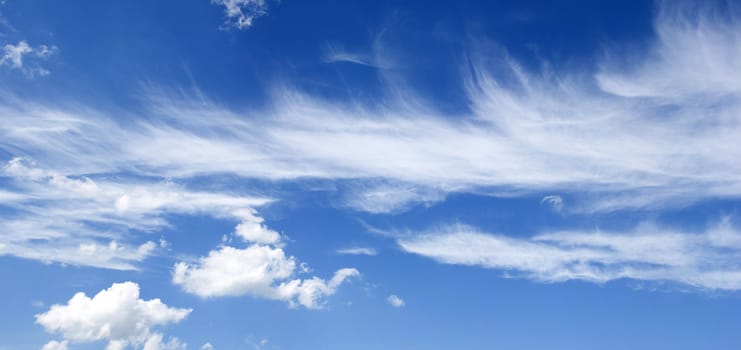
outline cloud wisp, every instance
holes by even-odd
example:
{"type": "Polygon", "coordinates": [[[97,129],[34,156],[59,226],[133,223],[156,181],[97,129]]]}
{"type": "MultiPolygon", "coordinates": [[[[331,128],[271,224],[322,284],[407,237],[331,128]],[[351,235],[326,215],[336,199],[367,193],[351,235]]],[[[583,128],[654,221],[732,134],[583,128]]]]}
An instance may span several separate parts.
{"type": "Polygon", "coordinates": [[[45,76],[50,74],[50,71],[38,65],[38,60],[47,58],[55,54],[58,50],[56,46],[41,45],[37,47],[30,46],[27,42],[22,40],[15,44],[7,44],[2,47],[2,54],[0,57],[0,66],[5,66],[23,72],[27,77],[32,78],[35,76],[45,76]],[[31,64],[27,61],[31,58],[31,64]]]}
{"type": "Polygon", "coordinates": [[[214,4],[219,5],[224,7],[224,12],[227,19],[222,28],[228,28],[233,27],[242,30],[246,29],[252,26],[255,19],[259,17],[267,14],[267,5],[266,0],[210,0],[214,4]]]}
{"type": "Polygon", "coordinates": [[[462,225],[445,227],[438,230],[418,234],[398,240],[400,247],[407,252],[431,258],[442,263],[475,266],[503,271],[506,276],[524,278],[545,282],[561,282],[571,280],[581,280],[599,283],[622,279],[670,283],[702,289],[736,291],[741,289],[741,232],[733,228],[729,221],[725,220],[701,233],[684,232],[662,228],[648,224],[640,226],[629,232],[569,231],[546,233],[527,238],[519,238],[482,232],[474,228],[462,225]]]}

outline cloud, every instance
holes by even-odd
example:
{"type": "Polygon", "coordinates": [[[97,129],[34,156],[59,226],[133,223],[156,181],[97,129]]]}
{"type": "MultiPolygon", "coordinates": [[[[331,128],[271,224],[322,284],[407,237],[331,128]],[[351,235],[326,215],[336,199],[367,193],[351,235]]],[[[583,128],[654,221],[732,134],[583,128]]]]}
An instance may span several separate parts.
{"type": "Polygon", "coordinates": [[[16,44],[7,44],[2,47],[2,55],[0,58],[0,66],[4,65],[12,69],[20,70],[29,77],[40,76],[44,76],[51,73],[47,70],[40,67],[35,61],[38,59],[43,59],[53,55],[58,51],[56,46],[41,45],[37,47],[32,47],[25,41],[20,41],[16,44]],[[34,60],[33,64],[30,66],[23,60],[31,56],[34,60]]]}
{"type": "Polygon", "coordinates": [[[741,290],[741,233],[733,228],[727,219],[701,233],[691,233],[662,228],[646,224],[627,232],[601,232],[569,231],[546,233],[527,238],[518,238],[481,232],[472,227],[462,226],[447,227],[434,231],[399,239],[398,243],[404,251],[428,257],[447,264],[477,266],[504,271],[507,276],[526,278],[546,282],[561,282],[569,280],[581,280],[600,283],[621,279],[671,283],[710,290],[741,290]]]}
{"type": "Polygon", "coordinates": [[[107,350],[124,349],[128,346],[142,346],[146,350],[184,349],[184,344],[175,338],[163,343],[163,335],[152,331],[152,328],[182,321],[190,314],[191,310],[168,307],[160,299],[144,300],[140,299],[139,286],[134,282],[114,283],[110,288],[101,291],[91,298],[81,292],[76,294],[64,305],[53,305],[47,312],[36,315],[36,323],[40,324],[48,332],[61,334],[65,340],[61,342],[51,341],[43,349],[66,349],[67,342],[82,343],[101,341],[108,341],[107,350]]]}
{"type": "MultiPolygon", "coordinates": [[[[358,53],[347,51],[342,45],[336,44],[328,44],[324,46],[324,51],[322,59],[326,63],[336,63],[340,62],[356,64],[379,69],[389,69],[395,67],[385,56],[376,54],[380,50],[374,50],[374,53],[358,53]]],[[[377,48],[380,46],[380,36],[375,38],[374,43],[374,47],[377,48]]]]}
{"type": "Polygon", "coordinates": [[[10,255],[49,262],[127,270],[136,268],[136,264],[162,248],[155,242],[142,240],[138,232],[151,232],[168,226],[168,222],[162,218],[167,214],[201,214],[243,222],[241,234],[253,225],[254,234],[263,234],[254,239],[265,241],[270,239],[270,231],[258,231],[260,226],[251,208],[267,203],[271,199],[200,191],[192,191],[171,182],[139,179],[121,180],[105,176],[95,179],[84,176],[65,176],[58,172],[41,168],[22,158],[14,158],[7,163],[0,174],[6,181],[10,195],[0,205],[9,209],[4,220],[0,222],[0,255],[10,255]]]}
{"type": "Polygon", "coordinates": [[[214,349],[213,345],[209,342],[205,343],[201,348],[201,350],[212,350],[214,349]]]}
{"type": "Polygon", "coordinates": [[[337,289],[347,278],[360,275],[357,270],[349,268],[338,270],[329,281],[316,277],[308,279],[298,279],[292,278],[296,273],[297,265],[295,257],[287,257],[281,248],[255,244],[243,249],[226,246],[210,252],[208,256],[201,258],[195,263],[191,264],[180,262],[175,265],[173,275],[173,283],[180,286],[187,292],[203,297],[237,296],[248,295],[253,297],[286,301],[292,306],[301,306],[311,309],[321,308],[324,303],[324,298],[335,293],[337,289]]]}
{"type": "Polygon", "coordinates": [[[212,3],[217,5],[224,6],[224,11],[227,18],[226,22],[224,24],[224,28],[233,27],[241,30],[246,29],[252,26],[254,19],[267,14],[267,4],[265,0],[211,0],[212,3]]]}
{"type": "Polygon", "coordinates": [[[4,140],[0,147],[11,154],[31,158],[64,174],[132,172],[139,175],[184,178],[213,174],[232,174],[247,178],[293,181],[309,178],[352,181],[359,185],[341,200],[349,207],[374,213],[402,211],[416,202],[433,203],[453,192],[520,194],[578,190],[570,198],[569,212],[606,212],[624,209],[648,209],[687,205],[702,199],[741,196],[740,165],[741,149],[735,146],[741,134],[741,91],[730,78],[737,69],[739,21],[701,20],[704,13],[668,15],[665,8],[656,19],[657,35],[649,50],[628,54],[634,68],[623,68],[612,53],[591,68],[529,71],[504,52],[475,52],[469,55],[462,79],[469,109],[457,116],[436,111],[410,88],[395,87],[383,103],[369,104],[356,100],[341,102],[325,100],[284,87],[276,87],[270,107],[246,112],[219,105],[201,96],[179,95],[156,89],[147,90],[142,115],[131,115],[126,126],[90,109],[62,109],[11,99],[0,108],[0,131],[4,140]]]}
{"type": "Polygon", "coordinates": [[[351,183],[339,199],[344,206],[373,213],[396,212],[409,208],[415,203],[434,203],[457,191],[512,196],[566,190],[570,192],[568,211],[603,212],[625,209],[649,209],[683,205],[710,198],[741,196],[741,148],[735,147],[741,134],[741,92],[732,80],[740,45],[735,39],[739,21],[707,20],[706,12],[676,13],[663,8],[655,22],[658,35],[648,50],[627,56],[637,62],[624,69],[610,54],[592,70],[531,72],[503,52],[493,56],[483,52],[470,54],[462,78],[469,109],[457,116],[434,110],[410,88],[396,88],[383,103],[369,104],[356,100],[341,102],[325,100],[284,87],[276,87],[271,106],[246,112],[219,105],[200,95],[177,94],[154,88],[145,89],[142,106],[114,113],[77,105],[58,106],[0,93],[0,150],[9,156],[1,179],[11,185],[1,191],[0,253],[69,264],[131,269],[156,250],[137,233],[156,231],[167,226],[167,214],[202,215],[244,223],[236,233],[252,243],[276,244],[276,234],[243,213],[268,201],[258,196],[233,194],[210,187],[194,190],[186,185],[207,176],[233,175],[241,179],[299,181],[309,178],[351,183]],[[688,83],[706,75],[709,83],[688,83]],[[121,114],[128,121],[122,124],[112,116],[121,114]]]}
{"type": "Polygon", "coordinates": [[[281,237],[279,233],[269,229],[263,224],[264,220],[263,218],[256,216],[256,212],[252,209],[244,209],[237,211],[237,215],[243,220],[240,224],[238,224],[235,230],[235,234],[247,242],[251,242],[269,244],[275,244],[279,242],[281,237]]]}
{"type": "Polygon", "coordinates": [[[353,183],[350,188],[346,192],[343,203],[347,207],[360,211],[376,214],[383,214],[403,212],[415,205],[422,203],[428,206],[445,200],[445,192],[441,190],[407,183],[392,182],[368,181],[364,183],[353,183]]]}
{"type": "Polygon", "coordinates": [[[237,296],[248,295],[253,297],[286,301],[292,307],[302,306],[311,309],[323,308],[325,298],[334,294],[339,286],[347,279],[359,276],[359,272],[353,268],[344,268],[336,271],[333,277],[328,281],[315,276],[309,279],[294,278],[298,271],[305,273],[310,271],[305,264],[298,264],[294,256],[287,256],[282,248],[282,237],[276,232],[271,230],[263,224],[264,220],[253,211],[238,211],[243,220],[235,229],[234,236],[240,237],[245,242],[249,244],[245,249],[224,245],[193,262],[179,262],[174,265],[172,281],[183,288],[186,292],[203,297],[237,296]]]}
{"type": "Polygon", "coordinates": [[[546,196],[541,199],[541,203],[546,203],[552,207],[554,211],[560,212],[563,208],[563,201],[562,197],[555,195],[550,195],[546,196]]]}
{"type": "Polygon", "coordinates": [[[396,308],[400,308],[405,306],[405,302],[401,298],[396,295],[391,295],[387,298],[387,302],[393,307],[396,308]]]}
{"type": "Polygon", "coordinates": [[[43,346],[41,350],[67,350],[68,348],[68,341],[60,341],[62,342],[52,340],[43,346]]]}
{"type": "Polygon", "coordinates": [[[378,253],[374,248],[360,247],[350,247],[348,248],[339,249],[336,251],[338,254],[349,255],[363,255],[374,256],[378,254],[378,253]]]}

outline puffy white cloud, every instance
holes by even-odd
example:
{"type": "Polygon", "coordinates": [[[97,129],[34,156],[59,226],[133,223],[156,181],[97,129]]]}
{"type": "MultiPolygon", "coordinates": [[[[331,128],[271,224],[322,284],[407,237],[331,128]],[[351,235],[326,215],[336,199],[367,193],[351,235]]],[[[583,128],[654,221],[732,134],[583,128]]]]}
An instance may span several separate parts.
{"type": "Polygon", "coordinates": [[[281,248],[255,244],[243,249],[227,246],[211,251],[209,255],[192,264],[180,262],[175,265],[173,275],[173,283],[182,286],[185,291],[204,297],[231,296],[249,295],[254,297],[287,301],[292,306],[300,305],[309,308],[320,308],[323,304],[323,299],[335,293],[337,288],[345,279],[360,274],[354,269],[342,269],[337,271],[332,279],[328,281],[315,277],[308,279],[291,279],[296,273],[297,265],[295,257],[287,257],[281,248]]]}
{"type": "Polygon", "coordinates": [[[336,251],[338,254],[353,255],[364,255],[373,256],[377,255],[378,252],[373,248],[361,247],[350,247],[348,248],[339,249],[336,251]]]}
{"type": "Polygon", "coordinates": [[[42,350],[67,350],[68,348],[68,341],[60,341],[62,342],[52,340],[44,345],[41,349],[42,350]]]}
{"type": "Polygon", "coordinates": [[[214,349],[213,345],[209,342],[205,343],[201,348],[201,350],[212,350],[214,349]]]}
{"type": "Polygon", "coordinates": [[[391,294],[387,299],[387,302],[393,307],[397,308],[404,307],[406,302],[396,295],[391,294]]]}
{"type": "MultiPolygon", "coordinates": [[[[174,284],[179,285],[187,292],[203,297],[237,296],[248,295],[253,297],[286,301],[292,307],[301,306],[311,309],[322,308],[326,297],[334,294],[339,286],[347,279],[360,275],[356,269],[346,268],[336,271],[333,277],[328,281],[315,276],[309,279],[294,278],[297,273],[307,273],[311,270],[304,263],[298,264],[294,256],[287,256],[282,248],[283,240],[279,234],[264,225],[264,219],[256,215],[255,210],[239,210],[234,214],[243,220],[235,228],[234,236],[240,237],[245,242],[249,244],[245,249],[224,245],[193,262],[179,262],[174,265],[172,280],[174,284]]],[[[226,242],[232,241],[226,236],[226,242]]]]}
{"type": "Polygon", "coordinates": [[[701,233],[690,233],[661,228],[647,224],[637,227],[634,231],[616,233],[600,232],[567,231],[542,234],[527,238],[518,238],[484,233],[467,226],[453,226],[434,231],[399,239],[399,244],[405,251],[432,258],[442,263],[477,266],[505,271],[508,276],[522,277],[547,282],[557,282],[569,280],[583,280],[601,283],[618,279],[630,279],[657,282],[667,282],[705,289],[741,290],[741,234],[725,220],[701,233]]]}
{"type": "Polygon", "coordinates": [[[16,44],[7,44],[2,47],[2,56],[0,56],[0,65],[4,65],[14,69],[22,70],[27,76],[32,77],[37,75],[42,76],[47,75],[51,72],[43,68],[42,68],[35,63],[30,66],[25,62],[25,57],[31,56],[35,59],[46,58],[56,53],[57,49],[55,46],[51,46],[41,45],[37,47],[32,47],[25,41],[20,41],[16,44]]]}
{"type": "Polygon", "coordinates": [[[124,349],[128,346],[142,346],[146,350],[171,350],[184,348],[184,344],[173,338],[164,343],[162,333],[152,332],[152,328],[182,321],[190,314],[191,310],[168,307],[160,299],[144,300],[140,299],[139,286],[134,282],[114,283],[110,288],[101,291],[91,298],[81,292],[76,294],[64,305],[53,305],[47,312],[36,315],[36,322],[52,333],[59,333],[65,338],[63,342],[50,342],[46,346],[66,346],[67,342],[82,342],[108,341],[107,350],[124,349]]]}
{"type": "Polygon", "coordinates": [[[246,29],[252,26],[254,19],[267,13],[267,4],[265,0],[211,0],[212,3],[217,5],[224,6],[224,10],[227,20],[224,24],[225,27],[235,27],[239,29],[246,29]]]}
{"type": "Polygon", "coordinates": [[[256,215],[256,212],[252,209],[241,209],[234,214],[243,220],[238,224],[235,230],[235,234],[244,240],[250,242],[270,244],[274,244],[279,242],[281,237],[280,234],[268,228],[263,224],[264,219],[256,215]]]}

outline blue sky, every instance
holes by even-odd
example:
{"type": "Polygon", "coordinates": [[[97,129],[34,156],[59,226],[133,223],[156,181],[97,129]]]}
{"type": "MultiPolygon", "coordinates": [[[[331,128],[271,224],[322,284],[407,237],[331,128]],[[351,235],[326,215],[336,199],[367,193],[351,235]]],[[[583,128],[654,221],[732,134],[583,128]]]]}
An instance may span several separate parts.
{"type": "Polygon", "coordinates": [[[0,0],[0,330],[0,349],[596,349],[737,349],[741,343],[741,225],[739,221],[741,179],[741,8],[733,2],[563,1],[293,1],[289,0],[91,1],[0,0]]]}

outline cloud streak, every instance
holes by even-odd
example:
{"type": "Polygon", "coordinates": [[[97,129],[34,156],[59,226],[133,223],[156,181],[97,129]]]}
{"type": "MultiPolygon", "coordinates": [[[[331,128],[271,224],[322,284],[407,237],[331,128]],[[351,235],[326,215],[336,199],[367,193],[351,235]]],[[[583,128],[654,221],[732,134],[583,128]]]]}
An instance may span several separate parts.
{"type": "Polygon", "coordinates": [[[442,263],[475,266],[503,271],[507,276],[525,278],[543,282],[561,282],[571,280],[581,280],[598,283],[624,279],[659,282],[666,282],[703,289],[736,291],[741,289],[741,233],[733,228],[729,221],[725,220],[703,232],[684,232],[662,228],[646,224],[627,232],[571,231],[547,233],[525,238],[516,238],[509,236],[486,233],[467,226],[452,226],[399,239],[398,243],[404,251],[431,258],[442,263]]]}

